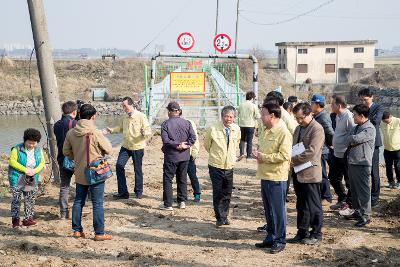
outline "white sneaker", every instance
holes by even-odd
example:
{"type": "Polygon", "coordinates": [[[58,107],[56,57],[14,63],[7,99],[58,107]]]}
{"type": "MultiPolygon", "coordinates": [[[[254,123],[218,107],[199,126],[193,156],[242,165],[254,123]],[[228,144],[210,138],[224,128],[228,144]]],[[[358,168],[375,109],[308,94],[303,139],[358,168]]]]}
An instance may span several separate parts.
{"type": "Polygon", "coordinates": [[[171,207],[166,207],[164,203],[165,202],[161,202],[159,206],[160,210],[171,211],[173,211],[173,208],[171,207]]]}
{"type": "Polygon", "coordinates": [[[179,205],[180,210],[181,209],[185,209],[186,207],[185,202],[180,202],[179,205]]]}
{"type": "Polygon", "coordinates": [[[345,216],[351,216],[355,211],[354,209],[346,208],[347,209],[340,210],[339,213],[340,215],[345,216]]]}

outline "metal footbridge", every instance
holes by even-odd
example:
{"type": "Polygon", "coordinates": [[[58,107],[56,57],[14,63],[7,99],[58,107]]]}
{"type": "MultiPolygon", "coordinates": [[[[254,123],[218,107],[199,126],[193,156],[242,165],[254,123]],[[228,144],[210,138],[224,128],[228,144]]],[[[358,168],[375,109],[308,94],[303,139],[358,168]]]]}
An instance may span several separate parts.
{"type": "MultiPolygon", "coordinates": [[[[180,104],[182,111],[182,116],[195,122],[198,128],[206,128],[213,124],[220,119],[221,109],[225,106],[229,105],[237,108],[244,99],[246,93],[239,87],[239,69],[238,65],[215,64],[212,58],[218,58],[222,55],[205,54],[176,54],[160,53],[152,58],[152,65],[150,74],[151,78],[150,87],[146,86],[144,94],[141,101],[142,105],[141,109],[146,113],[153,128],[158,128],[163,121],[167,118],[167,112],[166,107],[170,101],[176,101],[180,104]],[[185,73],[198,72],[205,73],[205,88],[204,92],[189,93],[185,92],[171,92],[171,72],[185,73]],[[179,57],[192,58],[200,58],[195,67],[190,64],[180,64],[176,62],[168,66],[168,68],[156,67],[156,61],[157,57],[166,57],[175,58],[179,57]],[[228,80],[223,73],[229,73],[230,79],[228,80]],[[228,65],[230,71],[226,71],[228,65]],[[158,77],[158,81],[156,84],[156,77],[158,77]]],[[[258,85],[257,81],[258,69],[258,65],[257,61],[253,56],[247,55],[223,55],[225,58],[248,59],[253,59],[253,90],[257,93],[258,85]]],[[[147,77],[145,74],[145,81],[147,85],[147,77]]]]}

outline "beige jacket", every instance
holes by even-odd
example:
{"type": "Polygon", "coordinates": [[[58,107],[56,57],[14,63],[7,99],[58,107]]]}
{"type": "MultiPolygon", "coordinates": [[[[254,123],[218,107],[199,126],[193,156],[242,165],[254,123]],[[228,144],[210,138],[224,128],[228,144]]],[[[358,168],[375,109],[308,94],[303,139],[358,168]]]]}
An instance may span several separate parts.
{"type": "Polygon", "coordinates": [[[239,126],[233,123],[229,126],[230,130],[230,141],[228,146],[226,133],[225,132],[225,128],[222,122],[218,122],[213,126],[208,129],[205,136],[204,145],[205,149],[209,154],[208,165],[221,169],[233,169],[234,165],[236,162],[236,151],[238,150],[240,141],[241,134],[239,126]]]}
{"type": "Polygon", "coordinates": [[[74,172],[76,181],[77,184],[88,185],[84,172],[87,165],[86,146],[86,135],[89,134],[90,136],[90,151],[89,155],[90,161],[93,161],[102,158],[104,155],[112,153],[112,146],[109,140],[103,135],[101,131],[97,129],[95,125],[93,120],[80,119],[77,124],[76,127],[68,131],[63,147],[63,154],[75,160],[75,168],[74,172]]]}
{"type": "Polygon", "coordinates": [[[325,140],[325,136],[324,131],[321,125],[320,125],[314,118],[306,128],[303,136],[298,142],[300,129],[301,126],[297,126],[294,133],[293,138],[293,145],[302,142],[305,148],[305,151],[299,155],[292,157],[292,162],[294,166],[300,165],[309,161],[311,161],[313,166],[306,169],[297,173],[297,178],[300,183],[318,183],[322,181],[322,175],[321,158],[322,150],[325,140]]]}

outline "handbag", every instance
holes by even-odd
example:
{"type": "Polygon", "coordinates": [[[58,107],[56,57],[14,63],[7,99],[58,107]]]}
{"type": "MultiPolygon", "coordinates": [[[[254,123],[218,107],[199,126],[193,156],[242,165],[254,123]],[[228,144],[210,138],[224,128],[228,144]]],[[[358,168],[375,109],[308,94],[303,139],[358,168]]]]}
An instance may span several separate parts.
{"type": "MultiPolygon", "coordinates": [[[[74,169],[75,165],[74,160],[66,156],[65,156],[63,160],[62,167],[64,169],[69,171],[74,172],[74,169]]],[[[69,131],[72,127],[72,120],[69,120],[68,129],[69,131]]],[[[65,132],[64,135],[65,137],[65,132]]]]}
{"type": "Polygon", "coordinates": [[[25,192],[29,192],[35,190],[37,185],[36,184],[36,180],[34,176],[28,176],[25,174],[21,174],[19,177],[17,184],[17,188],[22,191],[25,192]]]}
{"type": "Polygon", "coordinates": [[[105,157],[101,158],[92,162],[90,160],[89,150],[90,146],[90,136],[88,133],[86,136],[86,152],[87,166],[85,167],[85,171],[84,171],[86,179],[89,185],[92,185],[97,184],[103,182],[109,178],[113,175],[111,168],[105,157]]]}
{"type": "Polygon", "coordinates": [[[74,160],[66,156],[65,155],[62,166],[63,168],[63,169],[73,172],[74,170],[75,165],[74,160]]]}

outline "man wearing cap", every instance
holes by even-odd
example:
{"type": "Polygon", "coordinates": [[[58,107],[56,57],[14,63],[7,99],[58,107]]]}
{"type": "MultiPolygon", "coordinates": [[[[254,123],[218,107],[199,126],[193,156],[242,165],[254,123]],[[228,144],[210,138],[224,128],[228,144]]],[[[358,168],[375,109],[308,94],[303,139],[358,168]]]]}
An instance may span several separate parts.
{"type": "Polygon", "coordinates": [[[332,202],[332,196],[330,190],[330,184],[327,173],[326,166],[328,161],[329,155],[329,149],[332,145],[332,141],[334,133],[330,116],[324,108],[325,104],[325,100],[324,96],[318,94],[312,95],[311,104],[312,111],[314,115],[314,119],[323,127],[325,136],[325,143],[322,150],[321,159],[322,173],[321,194],[322,204],[325,205],[332,202]]]}
{"type": "Polygon", "coordinates": [[[179,208],[183,209],[186,208],[185,202],[187,199],[187,172],[190,155],[190,147],[196,142],[196,135],[189,121],[180,117],[181,109],[178,103],[172,100],[167,107],[169,119],[163,122],[161,126],[161,136],[163,144],[162,149],[164,154],[163,175],[163,201],[160,205],[160,209],[165,210],[172,211],[172,200],[173,196],[172,187],[172,180],[175,174],[176,175],[177,187],[177,200],[179,208]]]}

